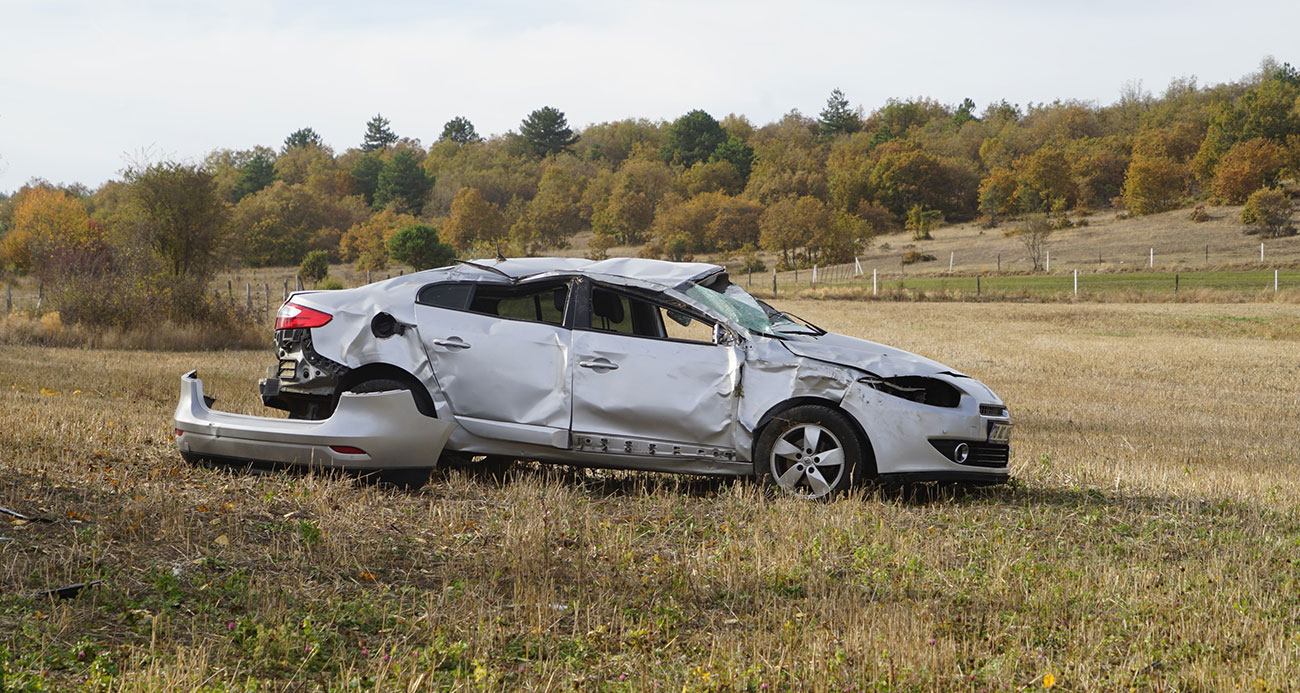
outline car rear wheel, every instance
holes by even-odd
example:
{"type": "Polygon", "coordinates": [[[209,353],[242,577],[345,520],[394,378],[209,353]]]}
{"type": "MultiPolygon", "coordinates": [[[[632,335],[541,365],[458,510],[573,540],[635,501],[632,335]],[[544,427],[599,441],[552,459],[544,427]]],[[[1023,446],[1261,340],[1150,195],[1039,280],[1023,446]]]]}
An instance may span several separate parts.
{"type": "Polygon", "coordinates": [[[763,428],[756,449],[755,465],[760,476],[766,482],[793,496],[810,500],[828,498],[849,489],[858,479],[862,461],[862,446],[852,425],[842,414],[821,405],[799,405],[779,414],[763,428]]]}

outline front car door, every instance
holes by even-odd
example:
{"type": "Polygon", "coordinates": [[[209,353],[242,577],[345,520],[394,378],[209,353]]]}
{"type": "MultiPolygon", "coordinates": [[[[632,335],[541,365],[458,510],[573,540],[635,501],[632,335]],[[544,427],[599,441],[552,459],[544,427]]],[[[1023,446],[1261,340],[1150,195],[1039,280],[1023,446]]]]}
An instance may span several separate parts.
{"type": "Polygon", "coordinates": [[[569,373],[570,329],[564,325],[570,290],[568,279],[550,279],[516,284],[483,282],[433,284],[422,289],[417,299],[416,315],[438,385],[458,422],[469,432],[482,437],[567,448],[572,398],[569,373]]]}
{"type": "Polygon", "coordinates": [[[577,291],[589,290],[574,305],[577,313],[570,357],[573,399],[572,431],[574,448],[617,455],[655,455],[734,460],[735,448],[733,436],[742,353],[738,346],[714,344],[715,321],[665,296],[583,281],[577,291]]]}

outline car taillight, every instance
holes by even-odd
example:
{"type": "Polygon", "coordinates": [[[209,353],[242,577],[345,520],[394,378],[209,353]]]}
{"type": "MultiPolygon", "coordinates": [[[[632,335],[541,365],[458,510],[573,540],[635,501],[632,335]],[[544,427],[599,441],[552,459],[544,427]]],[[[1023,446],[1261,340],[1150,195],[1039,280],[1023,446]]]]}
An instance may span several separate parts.
{"type": "Polygon", "coordinates": [[[287,302],[280,307],[277,313],[274,326],[274,330],[308,328],[314,328],[324,326],[332,320],[332,315],[300,305],[287,302]]]}
{"type": "Polygon", "coordinates": [[[331,445],[330,448],[337,453],[346,454],[366,454],[364,450],[353,446],[339,445],[331,445]]]}

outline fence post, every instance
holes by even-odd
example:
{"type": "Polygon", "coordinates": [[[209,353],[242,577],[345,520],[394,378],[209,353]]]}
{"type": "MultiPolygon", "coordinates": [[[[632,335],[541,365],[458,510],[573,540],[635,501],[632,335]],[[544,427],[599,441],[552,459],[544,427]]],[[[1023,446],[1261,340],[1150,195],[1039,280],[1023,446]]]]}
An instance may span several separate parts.
{"type": "Polygon", "coordinates": [[[269,283],[264,283],[264,313],[269,313],[269,283]]]}
{"type": "Polygon", "coordinates": [[[977,296],[980,296],[982,292],[981,281],[981,275],[977,275],[977,296]]]}
{"type": "Polygon", "coordinates": [[[814,264],[810,282],[810,287],[815,285],[817,280],[818,272],[818,265],[814,264]]]}
{"type": "Polygon", "coordinates": [[[748,286],[752,286],[752,265],[748,270],[748,286]]]}
{"type": "Polygon", "coordinates": [[[777,271],[775,266],[773,266],[772,281],[773,297],[777,296],[777,271]]]}
{"type": "Polygon", "coordinates": [[[877,268],[873,268],[873,280],[872,278],[873,286],[873,296],[877,295],[877,272],[878,272],[877,268]]]}
{"type": "Polygon", "coordinates": [[[953,271],[954,267],[955,251],[950,251],[950,264],[949,269],[950,275],[953,271]]]}
{"type": "Polygon", "coordinates": [[[1073,273],[1073,292],[1075,297],[1079,296],[1078,295],[1078,271],[1076,268],[1073,273]]]}
{"type": "Polygon", "coordinates": [[[43,282],[38,285],[38,298],[35,309],[35,313],[39,314],[43,303],[44,294],[43,289],[43,282]]]}
{"type": "Polygon", "coordinates": [[[1050,250],[1045,250],[1045,271],[1050,274],[1050,250]]]}
{"type": "Polygon", "coordinates": [[[1275,294],[1278,293],[1279,287],[1279,270],[1275,268],[1274,281],[1274,290],[1275,294]]]}
{"type": "Polygon", "coordinates": [[[859,259],[856,256],[854,261],[855,271],[855,276],[860,276],[864,274],[864,273],[861,267],[859,259]]]}
{"type": "Polygon", "coordinates": [[[228,279],[228,297],[233,301],[233,285],[232,280],[228,279]]]}
{"type": "Polygon", "coordinates": [[[1209,250],[1208,243],[1205,247],[1205,262],[1207,266],[1209,261],[1208,258],[1208,248],[1209,250]]]}
{"type": "Polygon", "coordinates": [[[1154,250],[1152,247],[1149,252],[1150,252],[1149,259],[1149,267],[1153,269],[1154,263],[1154,250]]]}
{"type": "Polygon", "coordinates": [[[1001,257],[1000,253],[998,253],[997,258],[997,264],[998,272],[1000,272],[1001,262],[1001,257]]]}
{"type": "Polygon", "coordinates": [[[6,284],[6,314],[12,312],[12,288],[11,284],[6,284]]]}
{"type": "Polygon", "coordinates": [[[1265,260],[1265,255],[1264,244],[1262,241],[1260,244],[1260,261],[1262,264],[1265,260]]]}
{"type": "Polygon", "coordinates": [[[1180,279],[1179,274],[1175,273],[1175,285],[1174,290],[1176,295],[1177,294],[1179,290],[1179,281],[1180,279]]]}
{"type": "Polygon", "coordinates": [[[252,304],[251,283],[246,283],[246,305],[247,309],[251,314],[252,308],[252,304]]]}
{"type": "Polygon", "coordinates": [[[283,301],[287,301],[288,291],[288,279],[283,280],[283,301]]]}
{"type": "Polygon", "coordinates": [[[301,276],[296,276],[296,291],[303,291],[304,287],[301,276]]]}

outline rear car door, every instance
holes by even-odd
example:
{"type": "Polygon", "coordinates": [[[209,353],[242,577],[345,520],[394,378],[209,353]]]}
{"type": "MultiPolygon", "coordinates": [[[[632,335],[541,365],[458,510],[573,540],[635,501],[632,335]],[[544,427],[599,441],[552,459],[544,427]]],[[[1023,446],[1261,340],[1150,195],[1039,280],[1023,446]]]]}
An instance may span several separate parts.
{"type": "Polygon", "coordinates": [[[677,455],[685,457],[729,457],[734,454],[733,431],[742,354],[738,346],[714,344],[715,321],[667,297],[627,291],[615,287],[583,282],[577,290],[591,289],[574,307],[579,313],[572,336],[573,435],[575,448],[607,452],[613,455],[677,455]]]}
{"type": "Polygon", "coordinates": [[[434,369],[435,379],[458,422],[472,434],[490,438],[567,448],[572,401],[569,370],[570,329],[564,325],[570,290],[568,281],[551,279],[517,284],[480,282],[436,284],[424,287],[417,297],[416,316],[426,351],[434,369]]]}

